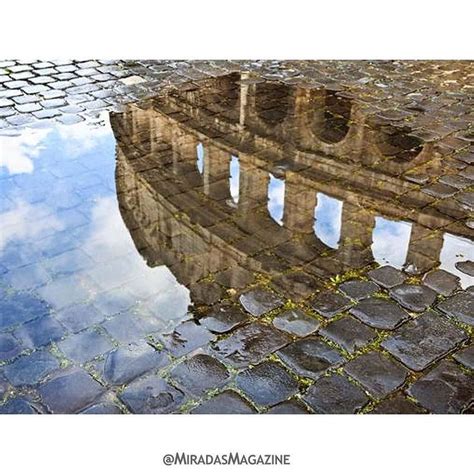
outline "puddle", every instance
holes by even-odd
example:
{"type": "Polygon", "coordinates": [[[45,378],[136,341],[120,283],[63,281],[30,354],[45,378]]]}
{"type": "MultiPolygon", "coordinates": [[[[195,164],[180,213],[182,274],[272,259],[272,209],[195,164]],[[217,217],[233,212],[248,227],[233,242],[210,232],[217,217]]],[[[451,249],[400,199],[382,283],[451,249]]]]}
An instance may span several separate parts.
{"type": "MultiPolygon", "coordinates": [[[[46,310],[65,327],[57,331],[59,341],[66,332],[97,330],[117,344],[121,338],[151,338],[174,348],[178,357],[212,339],[207,329],[190,321],[197,308],[229,299],[254,282],[256,273],[264,276],[289,299],[308,294],[304,286],[313,281],[316,289],[329,277],[376,263],[406,270],[417,275],[439,267],[459,277],[463,288],[473,284],[473,278],[456,268],[457,261],[474,260],[473,230],[467,225],[469,210],[457,194],[435,198],[423,190],[442,175],[458,173],[451,159],[442,161],[430,145],[413,135],[410,126],[387,124],[387,117],[376,120],[357,101],[330,90],[241,78],[237,73],[171,89],[165,94],[112,115],[102,126],[83,124],[27,129],[0,137],[0,297],[10,309],[0,330],[13,334],[46,310]],[[26,313],[15,321],[14,310],[27,304],[26,313]],[[423,185],[409,178],[414,174],[428,176],[423,185]],[[116,320],[118,314],[127,328],[103,321],[116,320]]],[[[29,341],[56,342],[52,339],[28,334],[29,341]]],[[[70,353],[80,352],[72,341],[70,353]]]]}

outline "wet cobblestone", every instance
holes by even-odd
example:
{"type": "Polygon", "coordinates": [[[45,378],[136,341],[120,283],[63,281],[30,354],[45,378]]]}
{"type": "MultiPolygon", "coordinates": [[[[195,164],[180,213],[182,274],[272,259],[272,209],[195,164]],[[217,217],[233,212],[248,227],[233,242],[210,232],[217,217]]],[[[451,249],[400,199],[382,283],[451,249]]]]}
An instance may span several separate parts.
{"type": "Polygon", "coordinates": [[[15,159],[0,162],[0,413],[92,413],[472,413],[474,386],[472,377],[473,275],[473,204],[472,93],[467,85],[473,71],[471,62],[205,61],[84,61],[0,62],[0,147],[15,159]]]}

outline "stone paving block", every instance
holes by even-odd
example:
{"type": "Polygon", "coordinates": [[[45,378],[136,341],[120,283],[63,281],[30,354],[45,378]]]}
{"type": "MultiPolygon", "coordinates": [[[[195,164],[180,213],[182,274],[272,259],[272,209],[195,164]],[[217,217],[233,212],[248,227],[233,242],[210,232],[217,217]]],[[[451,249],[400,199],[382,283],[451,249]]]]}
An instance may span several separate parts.
{"type": "Polygon", "coordinates": [[[278,351],[277,354],[284,363],[297,374],[308,378],[316,379],[322,375],[327,369],[338,366],[345,362],[345,358],[336,350],[331,347],[318,337],[309,337],[295,342],[278,351]]]}
{"type": "Polygon", "coordinates": [[[54,82],[57,80],[52,77],[44,75],[41,76],[35,77],[29,79],[31,83],[38,85],[42,85],[54,82]]]}
{"type": "Polygon", "coordinates": [[[66,357],[79,363],[83,363],[88,361],[113,349],[112,343],[103,335],[93,330],[73,335],[58,343],[58,346],[61,351],[66,357]]]}
{"type": "Polygon", "coordinates": [[[316,296],[316,298],[310,302],[313,309],[325,318],[329,319],[333,317],[337,314],[347,310],[352,305],[352,301],[342,295],[336,293],[328,292],[323,292],[316,296]]]}
{"type": "Polygon", "coordinates": [[[411,311],[422,312],[430,308],[436,299],[436,293],[431,289],[423,285],[413,285],[403,284],[390,289],[390,296],[398,302],[403,307],[411,311]]]}
{"type": "Polygon", "coordinates": [[[398,394],[392,398],[381,401],[369,414],[420,414],[425,413],[425,410],[401,394],[398,394]]]}
{"type": "Polygon", "coordinates": [[[442,302],[438,305],[438,309],[442,311],[446,314],[464,323],[474,326],[474,294],[467,292],[463,292],[455,295],[442,302]]]}
{"type": "Polygon", "coordinates": [[[344,371],[351,377],[360,383],[370,393],[377,398],[382,398],[401,387],[405,382],[408,372],[402,365],[384,355],[377,352],[371,352],[362,355],[348,362],[344,367],[344,371]]]}
{"type": "Polygon", "coordinates": [[[425,313],[396,330],[390,338],[382,342],[382,347],[412,370],[419,371],[423,370],[436,361],[445,356],[463,342],[467,337],[464,332],[439,314],[430,311],[425,313]]]}
{"type": "MultiPolygon", "coordinates": [[[[40,93],[49,90],[49,87],[45,85],[37,84],[39,85],[31,85],[23,86],[22,89],[25,94],[29,94],[32,95],[40,93]]],[[[53,83],[56,84],[58,83],[53,83]]]]}
{"type": "Polygon", "coordinates": [[[240,296],[239,300],[244,309],[252,315],[256,317],[259,317],[279,307],[283,304],[282,300],[274,294],[262,289],[255,289],[257,290],[252,290],[240,296]]]}
{"type": "Polygon", "coordinates": [[[21,353],[22,349],[23,349],[19,341],[10,334],[6,333],[2,333],[4,334],[0,334],[0,362],[7,361],[14,358],[21,353]]]}
{"type": "Polygon", "coordinates": [[[441,361],[439,365],[415,382],[408,390],[409,395],[415,398],[423,407],[427,408],[430,412],[443,414],[446,413],[461,413],[474,399],[474,375],[465,373],[458,365],[450,361],[441,361]]]}
{"type": "Polygon", "coordinates": [[[438,269],[430,272],[426,274],[423,278],[423,283],[428,287],[440,294],[447,297],[454,293],[459,288],[459,284],[460,278],[442,269],[438,269]]]}
{"type": "Polygon", "coordinates": [[[34,112],[40,110],[41,110],[41,106],[37,103],[26,103],[28,104],[16,105],[15,107],[18,112],[23,113],[27,113],[34,112]]]}
{"type": "Polygon", "coordinates": [[[147,333],[137,316],[132,313],[124,313],[116,316],[112,319],[108,320],[102,324],[102,326],[112,338],[120,343],[126,344],[144,339],[146,337],[147,333]]]}
{"type": "Polygon", "coordinates": [[[295,301],[301,301],[307,298],[314,293],[320,288],[320,283],[313,277],[302,271],[298,271],[279,276],[272,280],[272,286],[278,291],[287,296],[292,298],[295,301]]]}
{"type": "Polygon", "coordinates": [[[327,377],[323,377],[316,381],[307,391],[303,398],[306,403],[317,413],[324,414],[349,414],[356,413],[368,403],[369,399],[363,391],[345,377],[337,374],[327,377]]]}
{"type": "Polygon", "coordinates": [[[196,414],[252,414],[257,412],[247,401],[234,391],[230,390],[227,390],[206,401],[194,409],[193,409],[191,413],[196,414]]]}
{"type": "Polygon", "coordinates": [[[50,352],[39,351],[31,354],[19,357],[16,361],[6,366],[5,365],[4,373],[9,382],[14,386],[23,386],[36,385],[50,373],[59,368],[59,362],[50,352]]]}
{"type": "Polygon", "coordinates": [[[373,282],[369,281],[352,280],[343,283],[339,286],[339,290],[343,292],[347,296],[355,300],[361,300],[369,297],[380,290],[379,286],[373,282]]]}
{"type": "Polygon", "coordinates": [[[0,414],[39,414],[40,412],[32,402],[24,398],[14,398],[7,401],[4,405],[0,405],[0,414]]]}
{"type": "Polygon", "coordinates": [[[35,117],[39,119],[47,119],[57,117],[61,113],[57,110],[53,109],[43,109],[36,111],[32,112],[35,117]]]}
{"type": "Polygon", "coordinates": [[[90,291],[81,281],[77,276],[73,275],[58,279],[39,289],[38,292],[42,298],[50,304],[57,311],[68,306],[86,301],[90,295],[90,291]]]}
{"type": "MultiPolygon", "coordinates": [[[[74,84],[70,81],[56,81],[52,83],[51,82],[51,87],[56,90],[61,90],[70,89],[74,87],[74,84]]],[[[72,93],[75,93],[71,91],[69,91],[72,93]]]]}
{"type": "Polygon", "coordinates": [[[66,331],[57,321],[50,316],[45,316],[25,324],[15,331],[14,334],[17,339],[21,341],[24,346],[30,349],[38,348],[60,339],[65,335],[66,331]]]}
{"type": "Polygon", "coordinates": [[[106,382],[115,385],[123,385],[151,370],[157,370],[167,365],[169,361],[169,357],[162,351],[157,351],[145,342],[137,342],[113,350],[106,356],[103,375],[106,382]]]}
{"type": "Polygon", "coordinates": [[[198,325],[195,321],[185,321],[175,328],[173,332],[167,334],[163,334],[161,337],[164,347],[175,357],[179,357],[188,353],[200,347],[206,346],[211,341],[215,340],[215,335],[213,334],[202,326],[198,325]]]}
{"type": "Polygon", "coordinates": [[[237,288],[239,289],[244,288],[248,285],[253,282],[254,278],[253,274],[243,268],[237,267],[233,267],[225,271],[218,273],[215,278],[216,282],[228,288],[237,288]]]}
{"type": "Polygon", "coordinates": [[[458,189],[463,189],[473,184],[472,183],[469,179],[468,179],[462,176],[456,175],[445,175],[447,176],[442,176],[439,181],[442,183],[452,187],[454,187],[458,189]]]}
{"type": "Polygon", "coordinates": [[[308,335],[317,331],[321,324],[313,317],[307,315],[300,310],[296,309],[292,309],[284,312],[275,317],[272,322],[274,326],[278,329],[297,336],[302,337],[308,336],[308,335]]]}
{"type": "Polygon", "coordinates": [[[270,326],[259,323],[253,323],[246,326],[237,328],[228,338],[217,341],[214,345],[213,352],[225,362],[237,367],[245,367],[249,364],[256,364],[263,360],[267,355],[277,350],[291,342],[291,338],[286,334],[270,326]]]}
{"type": "Polygon", "coordinates": [[[15,293],[17,294],[10,295],[0,300],[0,330],[3,330],[17,326],[39,317],[44,316],[50,313],[50,309],[46,302],[28,293],[15,293]]]}
{"type": "Polygon", "coordinates": [[[116,405],[112,403],[100,403],[92,406],[80,412],[80,414],[95,415],[111,415],[122,414],[121,409],[116,405]]]}
{"type": "Polygon", "coordinates": [[[9,107],[15,104],[14,103],[12,100],[11,100],[7,98],[0,98],[0,108],[9,107]]]}
{"type": "Polygon", "coordinates": [[[300,402],[296,400],[292,399],[290,400],[284,401],[270,408],[266,413],[269,414],[287,414],[291,415],[300,414],[309,414],[308,409],[300,402]]]}
{"type": "Polygon", "coordinates": [[[361,323],[357,320],[349,316],[345,316],[337,320],[330,322],[326,327],[322,328],[319,332],[321,335],[334,342],[350,353],[352,353],[366,345],[377,337],[377,333],[372,329],[361,323]]]}
{"type": "Polygon", "coordinates": [[[55,108],[63,106],[67,104],[67,102],[62,98],[57,98],[53,99],[47,99],[40,102],[40,105],[45,108],[49,109],[50,108],[55,108]]]}
{"type": "Polygon", "coordinates": [[[115,288],[115,289],[97,294],[94,298],[92,302],[96,308],[106,316],[112,316],[122,312],[125,312],[136,304],[136,298],[124,288],[115,288]]]}
{"type": "Polygon", "coordinates": [[[233,329],[244,324],[249,321],[249,317],[238,308],[231,306],[220,306],[222,307],[215,308],[199,320],[200,324],[212,332],[219,334],[227,333],[233,329]]]}
{"type": "Polygon", "coordinates": [[[102,386],[97,382],[86,372],[82,369],[74,368],[59,373],[52,379],[41,386],[38,391],[44,403],[52,413],[61,413],[65,414],[78,412],[89,405],[102,394],[104,390],[102,386]]]}
{"type": "Polygon", "coordinates": [[[8,117],[14,115],[16,112],[14,108],[10,107],[4,107],[0,108],[0,118],[8,117]]]}
{"type": "Polygon", "coordinates": [[[71,80],[72,83],[74,81],[72,80],[78,77],[75,74],[71,73],[58,73],[60,74],[56,74],[53,76],[55,80],[63,81],[67,81],[71,80]]]}
{"type": "Polygon", "coordinates": [[[137,380],[127,386],[120,396],[121,399],[133,413],[142,414],[165,414],[177,411],[180,405],[184,402],[185,398],[183,393],[158,376],[153,375],[137,380]]]}
{"type": "Polygon", "coordinates": [[[409,314],[404,310],[392,301],[379,298],[371,297],[360,302],[350,310],[350,313],[365,324],[378,329],[384,329],[393,330],[403,322],[409,319],[409,314]]]}
{"type": "Polygon", "coordinates": [[[185,360],[175,367],[171,372],[171,376],[178,386],[190,394],[198,397],[203,395],[208,389],[221,387],[229,380],[230,374],[224,365],[214,358],[205,354],[198,354],[185,360]]]}
{"type": "Polygon", "coordinates": [[[266,406],[272,406],[285,400],[295,394],[298,388],[298,382],[279,364],[272,362],[265,362],[239,373],[236,377],[235,382],[237,387],[243,392],[256,404],[266,406]]]}
{"type": "Polygon", "coordinates": [[[34,74],[28,71],[26,71],[24,72],[11,74],[10,77],[14,80],[25,80],[29,79],[32,83],[31,78],[35,78],[34,74]]]}
{"type": "MultiPolygon", "coordinates": [[[[15,81],[16,80],[11,80],[7,82],[4,82],[4,86],[10,89],[23,89],[23,91],[26,86],[27,88],[29,84],[27,81],[23,80],[19,80],[15,81]]],[[[26,91],[24,92],[28,93],[30,92],[26,91]]]]}
{"type": "Polygon", "coordinates": [[[11,286],[17,290],[33,290],[47,284],[51,278],[45,269],[40,264],[33,264],[14,269],[10,271],[5,275],[5,279],[11,286]]]}
{"type": "Polygon", "coordinates": [[[474,209],[474,192],[470,191],[464,191],[466,192],[461,192],[454,198],[461,203],[462,203],[463,207],[473,213],[474,209]]]}
{"type": "Polygon", "coordinates": [[[398,285],[402,284],[406,278],[402,272],[390,266],[384,266],[368,272],[368,276],[376,283],[385,288],[391,288],[398,285]]]}
{"type": "Polygon", "coordinates": [[[430,186],[424,187],[421,191],[436,198],[444,198],[452,196],[458,191],[455,187],[450,186],[441,183],[437,183],[430,186]]]}
{"type": "Polygon", "coordinates": [[[66,96],[66,92],[62,90],[47,90],[39,93],[43,98],[48,100],[51,99],[61,98],[66,96]]]}
{"type": "Polygon", "coordinates": [[[474,370],[474,345],[471,344],[471,345],[461,350],[453,355],[453,358],[458,362],[462,364],[472,370],[474,370]]]}
{"type": "Polygon", "coordinates": [[[13,98],[14,102],[21,105],[39,102],[42,99],[37,95],[22,94],[13,98]]]}
{"type": "Polygon", "coordinates": [[[78,305],[70,306],[58,312],[55,316],[56,319],[71,332],[75,333],[92,326],[100,324],[106,317],[96,308],[90,304],[80,304],[78,305]]]}
{"type": "Polygon", "coordinates": [[[463,262],[458,262],[454,265],[458,270],[470,276],[474,276],[474,262],[472,261],[461,261],[463,262]]]}

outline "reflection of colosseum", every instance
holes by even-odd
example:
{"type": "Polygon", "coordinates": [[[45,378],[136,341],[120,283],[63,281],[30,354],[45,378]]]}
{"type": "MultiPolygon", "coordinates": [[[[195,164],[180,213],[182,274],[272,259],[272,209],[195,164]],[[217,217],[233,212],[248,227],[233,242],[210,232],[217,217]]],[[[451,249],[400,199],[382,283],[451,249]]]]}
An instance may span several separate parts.
{"type": "Polygon", "coordinates": [[[180,282],[189,285],[214,272],[238,265],[254,271],[278,272],[282,266],[268,256],[281,250],[294,257],[290,261],[314,276],[328,276],[372,262],[371,245],[376,216],[409,222],[413,225],[405,265],[418,273],[438,264],[445,230],[472,239],[472,230],[456,222],[457,209],[444,214],[431,206],[429,196],[419,191],[419,186],[402,178],[402,173],[426,162],[438,162],[433,144],[425,144],[410,134],[408,127],[395,125],[368,115],[357,101],[331,90],[302,88],[262,81],[257,78],[236,73],[196,84],[186,84],[140,106],[130,105],[124,113],[112,116],[112,123],[117,142],[117,190],[122,214],[138,248],[150,265],[167,264],[180,282]],[[317,192],[343,201],[338,249],[330,248],[315,236],[313,229],[317,192]],[[284,211],[281,226],[273,220],[267,210],[270,173],[284,181],[284,211]],[[232,196],[229,181],[231,156],[238,157],[239,168],[238,203],[232,196]],[[199,159],[197,151],[200,147],[204,153],[199,159]]]}

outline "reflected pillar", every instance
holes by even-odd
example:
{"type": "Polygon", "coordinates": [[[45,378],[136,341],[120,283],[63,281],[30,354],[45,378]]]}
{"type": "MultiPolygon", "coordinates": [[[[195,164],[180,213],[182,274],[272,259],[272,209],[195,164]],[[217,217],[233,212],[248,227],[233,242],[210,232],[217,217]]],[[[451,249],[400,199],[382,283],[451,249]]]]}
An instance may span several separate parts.
{"type": "Polygon", "coordinates": [[[338,258],[343,262],[347,269],[352,268],[359,268],[371,262],[373,258],[371,246],[373,241],[373,232],[375,225],[375,214],[356,205],[347,201],[343,203],[341,229],[339,244],[338,258]]]}
{"type": "Polygon", "coordinates": [[[229,180],[230,174],[230,163],[231,157],[230,153],[210,143],[204,145],[204,170],[203,174],[204,178],[204,193],[210,197],[217,200],[225,200],[231,198],[230,191],[230,184],[229,180]]]}
{"type": "Polygon", "coordinates": [[[266,212],[268,197],[268,191],[269,175],[268,171],[263,170],[255,165],[250,155],[242,154],[239,155],[240,171],[240,182],[239,205],[239,209],[245,213],[252,211],[263,210],[266,212]]]}
{"type": "Polygon", "coordinates": [[[317,204],[317,194],[315,190],[309,188],[300,182],[297,173],[287,172],[285,182],[285,190],[284,213],[283,220],[285,227],[295,232],[307,234],[313,234],[314,216],[314,211],[317,204]]]}
{"type": "Polygon", "coordinates": [[[443,245],[443,233],[440,231],[434,231],[415,223],[412,226],[410,237],[410,241],[406,261],[404,267],[407,272],[414,274],[418,274],[423,273],[438,266],[440,262],[440,256],[443,245]]]}

